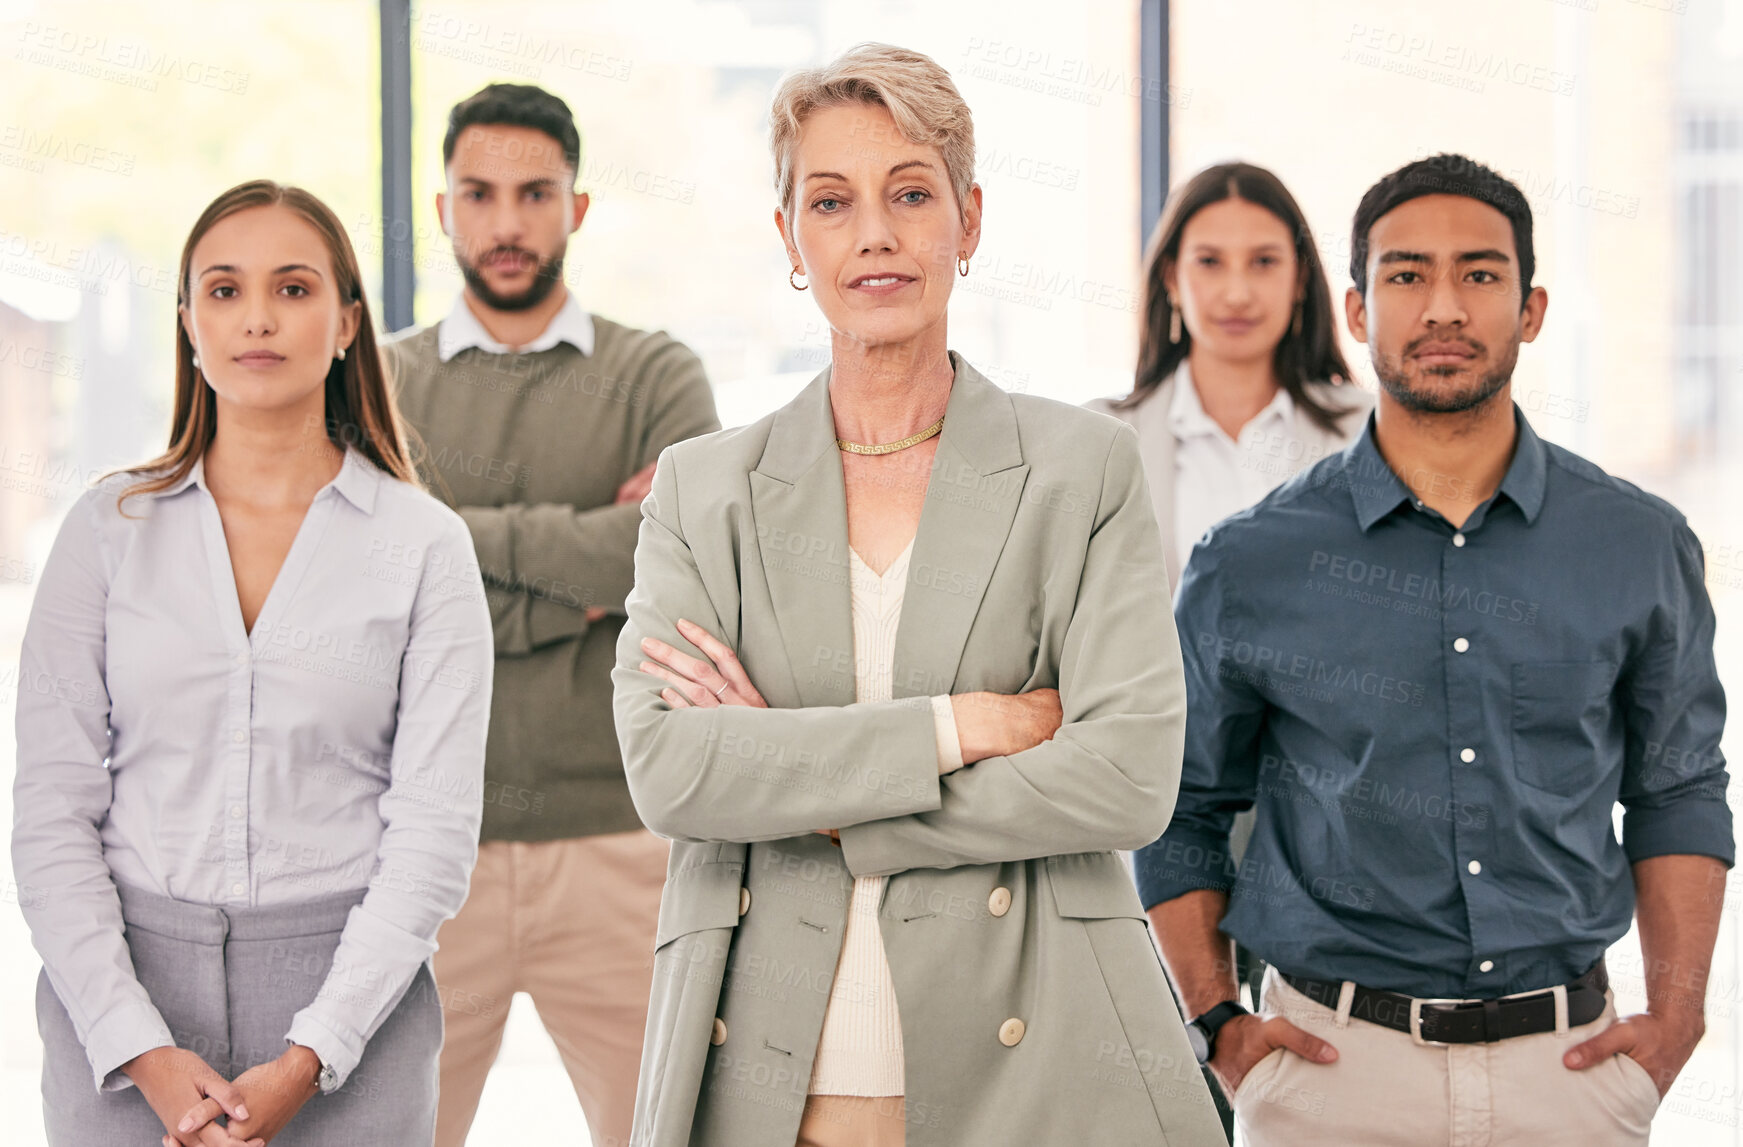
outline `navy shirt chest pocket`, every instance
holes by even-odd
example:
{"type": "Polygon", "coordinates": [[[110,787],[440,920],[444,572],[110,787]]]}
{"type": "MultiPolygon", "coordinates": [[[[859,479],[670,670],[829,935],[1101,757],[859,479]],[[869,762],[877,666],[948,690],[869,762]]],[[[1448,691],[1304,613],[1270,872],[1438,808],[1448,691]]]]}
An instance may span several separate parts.
{"type": "Polygon", "coordinates": [[[1556,795],[1577,796],[1590,790],[1608,773],[1611,763],[1601,758],[1607,743],[1606,729],[1614,718],[1613,697],[1617,674],[1616,663],[1605,660],[1514,662],[1511,673],[1511,747],[1514,772],[1519,782],[1556,795]]]}

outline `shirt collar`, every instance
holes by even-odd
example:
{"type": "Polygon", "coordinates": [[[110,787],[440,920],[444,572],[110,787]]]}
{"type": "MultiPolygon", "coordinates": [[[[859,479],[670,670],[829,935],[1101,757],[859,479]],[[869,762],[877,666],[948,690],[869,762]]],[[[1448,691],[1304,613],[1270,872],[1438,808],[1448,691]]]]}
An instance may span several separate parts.
{"type": "MultiPolygon", "coordinates": [[[[1414,501],[1414,495],[1381,456],[1374,438],[1375,414],[1370,412],[1362,434],[1343,454],[1345,475],[1360,528],[1365,532],[1404,501],[1414,501]]],[[[1534,524],[1542,508],[1546,484],[1546,449],[1517,405],[1513,404],[1516,433],[1514,454],[1497,492],[1505,495],[1518,507],[1528,524],[1534,524]]]]}
{"type": "Polygon", "coordinates": [[[330,484],[343,496],[365,514],[373,514],[377,496],[382,479],[387,476],[356,448],[347,448],[340,472],[330,484]]]}
{"type": "Polygon", "coordinates": [[[183,491],[191,485],[198,484],[204,489],[205,485],[203,479],[203,457],[197,458],[187,474],[169,486],[150,495],[159,498],[170,497],[183,491]]]}
{"type": "MultiPolygon", "coordinates": [[[[1174,372],[1168,417],[1169,426],[1178,439],[1210,434],[1222,434],[1221,428],[1205,411],[1189,370],[1188,363],[1183,359],[1174,372]]],[[[1294,404],[1287,391],[1280,387],[1273,399],[1250,420],[1249,425],[1274,420],[1288,421],[1294,413],[1294,404]]]]}
{"type": "Polygon", "coordinates": [[[476,348],[492,354],[530,354],[550,349],[562,342],[568,342],[584,355],[590,356],[594,350],[595,332],[592,315],[582,308],[571,293],[543,331],[531,342],[517,349],[493,340],[466,302],[463,294],[457,297],[449,313],[438,325],[437,348],[439,360],[446,363],[463,350],[476,348]]]}
{"type": "MultiPolygon", "coordinates": [[[[347,448],[339,473],[329,484],[357,508],[367,514],[373,513],[380,482],[385,475],[356,449],[347,448]]],[[[196,484],[210,495],[210,490],[204,480],[203,457],[196,459],[187,474],[170,486],[155,493],[155,497],[162,498],[175,495],[196,484]]]]}
{"type": "Polygon", "coordinates": [[[1547,451],[1521,410],[1513,404],[1517,434],[1514,456],[1498,491],[1507,495],[1520,509],[1528,524],[1533,524],[1541,511],[1546,488],[1547,451]]]}

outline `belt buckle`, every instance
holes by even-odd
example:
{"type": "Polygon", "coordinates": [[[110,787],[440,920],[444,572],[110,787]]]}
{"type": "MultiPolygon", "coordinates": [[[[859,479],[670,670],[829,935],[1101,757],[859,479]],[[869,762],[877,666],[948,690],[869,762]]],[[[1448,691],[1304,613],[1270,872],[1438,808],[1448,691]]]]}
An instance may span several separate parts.
{"type": "Polygon", "coordinates": [[[1457,1005],[1474,1002],[1468,999],[1446,998],[1411,998],[1409,1016],[1409,1033],[1415,1045],[1427,1047],[1445,1047],[1453,1045],[1445,1041],[1434,1041],[1424,1039],[1421,1034],[1421,1010],[1424,1005],[1457,1005]]]}

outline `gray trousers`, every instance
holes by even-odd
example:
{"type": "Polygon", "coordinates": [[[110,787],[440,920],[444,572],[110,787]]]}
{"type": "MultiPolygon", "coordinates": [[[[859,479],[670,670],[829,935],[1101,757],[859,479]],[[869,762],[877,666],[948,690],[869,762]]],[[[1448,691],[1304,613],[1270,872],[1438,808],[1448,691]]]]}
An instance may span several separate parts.
{"type": "MultiPolygon", "coordinates": [[[[189,903],[121,887],[122,913],[136,976],[169,1027],[178,1047],[193,1051],[227,1079],[282,1054],[292,1017],[315,998],[328,972],[350,909],[362,899],[362,891],[269,908],[223,908],[189,903]]],[[[313,1096],[273,1141],[274,1147],[429,1147],[433,1139],[443,1015],[427,963],[369,1042],[361,1062],[337,1093],[313,1096]]],[[[45,1126],[50,1147],[157,1147],[166,1132],[137,1087],[109,1093],[96,1091],[87,1057],[65,1008],[44,974],[39,976],[36,1004],[44,1051],[42,1084],[45,1126]]]]}

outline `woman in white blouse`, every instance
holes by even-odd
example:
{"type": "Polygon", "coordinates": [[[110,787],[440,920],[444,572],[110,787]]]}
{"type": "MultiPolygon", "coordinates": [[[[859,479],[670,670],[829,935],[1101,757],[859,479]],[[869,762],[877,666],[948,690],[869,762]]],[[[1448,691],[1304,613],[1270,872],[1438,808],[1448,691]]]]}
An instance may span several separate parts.
{"type": "Polygon", "coordinates": [[[44,1109],[51,1144],[429,1144],[442,1020],[428,966],[438,926],[461,905],[476,850],[492,663],[491,628],[470,539],[461,520],[418,486],[379,360],[354,252],[333,212],[305,191],[256,180],[224,192],[197,220],[180,259],[176,399],[169,448],[158,459],[108,478],[72,506],[45,567],[22,648],[13,858],[25,914],[45,967],[36,998],[44,1049],[44,1109]]]}
{"type": "MultiPolygon", "coordinates": [[[[1204,169],[1171,195],[1146,255],[1144,322],[1134,388],[1127,396],[1087,404],[1135,426],[1162,540],[1170,595],[1196,542],[1212,524],[1255,503],[1291,476],[1338,451],[1359,435],[1374,399],[1354,384],[1338,346],[1331,295],[1311,230],[1293,196],[1272,172],[1251,164],[1228,163],[1204,169]]],[[[1230,842],[1238,860],[1252,831],[1252,813],[1238,814],[1230,842]]],[[[1244,980],[1256,985],[1263,970],[1242,951],[1236,957],[1244,980]]],[[[1232,1114],[1212,1081],[1226,1131],[1232,1134],[1232,1114]]]]}
{"type": "Polygon", "coordinates": [[[1144,319],[1134,389],[1123,398],[1094,400],[1088,407],[1119,417],[1136,427],[1164,548],[1171,592],[1196,540],[1215,522],[1256,502],[1284,480],[1358,437],[1374,398],[1354,384],[1338,346],[1332,298],[1312,234],[1296,200],[1273,173],[1251,164],[1231,163],[1206,168],[1172,194],[1146,254],[1144,319]]]}

